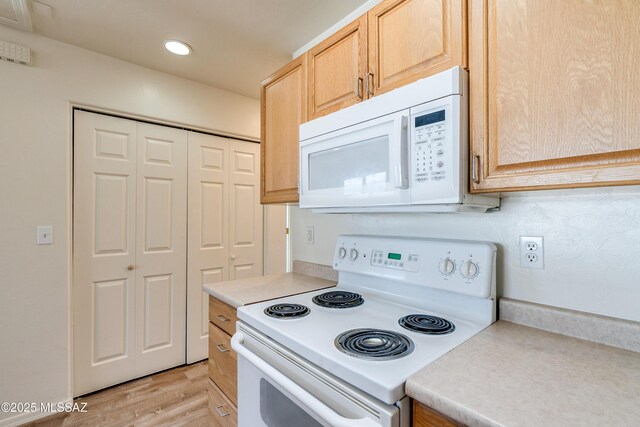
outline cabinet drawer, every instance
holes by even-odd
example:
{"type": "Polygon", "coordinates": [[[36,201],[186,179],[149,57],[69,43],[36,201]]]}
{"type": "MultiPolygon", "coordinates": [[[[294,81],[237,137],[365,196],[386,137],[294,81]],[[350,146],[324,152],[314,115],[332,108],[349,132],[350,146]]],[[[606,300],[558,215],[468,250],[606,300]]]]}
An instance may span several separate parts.
{"type": "Polygon", "coordinates": [[[237,427],[237,409],[224,395],[216,385],[210,380],[208,382],[208,402],[209,410],[212,416],[213,425],[217,427],[237,427]]]}
{"type": "Polygon", "coordinates": [[[237,357],[236,352],[231,349],[230,336],[210,322],[209,327],[209,376],[231,401],[235,405],[237,405],[237,357]]]}
{"type": "Polygon", "coordinates": [[[211,296],[209,298],[209,321],[220,328],[230,335],[234,334],[236,329],[237,313],[235,308],[211,296]]]}

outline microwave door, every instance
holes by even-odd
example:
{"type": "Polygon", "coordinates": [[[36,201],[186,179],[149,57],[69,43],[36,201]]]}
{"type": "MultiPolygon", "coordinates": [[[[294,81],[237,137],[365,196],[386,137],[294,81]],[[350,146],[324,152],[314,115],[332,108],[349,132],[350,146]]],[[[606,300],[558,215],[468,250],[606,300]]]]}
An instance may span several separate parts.
{"type": "Polygon", "coordinates": [[[307,208],[338,207],[359,207],[393,205],[405,203],[410,200],[408,186],[407,155],[407,131],[408,111],[385,116],[336,131],[302,142],[300,153],[300,207],[307,208]]]}

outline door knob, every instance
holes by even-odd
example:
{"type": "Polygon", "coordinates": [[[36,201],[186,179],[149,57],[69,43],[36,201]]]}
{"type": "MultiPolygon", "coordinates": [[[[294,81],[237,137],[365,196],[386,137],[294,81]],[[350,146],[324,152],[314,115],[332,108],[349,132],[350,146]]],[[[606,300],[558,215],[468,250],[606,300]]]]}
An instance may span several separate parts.
{"type": "Polygon", "coordinates": [[[132,270],[134,269],[134,265],[128,265],[127,268],[130,272],[132,270]]]}
{"type": "Polygon", "coordinates": [[[232,255],[230,256],[231,260],[235,260],[236,258],[236,256],[234,255],[232,255]]]}

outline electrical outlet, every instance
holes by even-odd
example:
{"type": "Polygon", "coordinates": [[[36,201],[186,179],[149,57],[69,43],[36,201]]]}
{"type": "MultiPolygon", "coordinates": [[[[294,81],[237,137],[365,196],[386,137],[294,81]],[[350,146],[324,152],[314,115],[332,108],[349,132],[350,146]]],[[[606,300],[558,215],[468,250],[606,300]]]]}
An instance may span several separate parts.
{"type": "Polygon", "coordinates": [[[312,226],[308,226],[306,230],[306,240],[308,245],[314,245],[314,227],[312,226]]]}
{"type": "Polygon", "coordinates": [[[544,269],[544,258],[543,237],[529,236],[520,236],[520,265],[522,268],[537,269],[544,269]]]}

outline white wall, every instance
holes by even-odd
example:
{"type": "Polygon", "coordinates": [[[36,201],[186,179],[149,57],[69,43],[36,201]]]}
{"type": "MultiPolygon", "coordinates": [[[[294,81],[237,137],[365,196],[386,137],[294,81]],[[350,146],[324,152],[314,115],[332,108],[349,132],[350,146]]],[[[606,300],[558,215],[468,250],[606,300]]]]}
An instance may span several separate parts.
{"type": "MultiPolygon", "coordinates": [[[[33,66],[29,67],[0,61],[0,228],[0,402],[58,402],[70,398],[70,338],[69,334],[71,191],[71,103],[80,103],[126,113],[184,124],[188,126],[255,138],[259,137],[259,101],[144,68],[38,36],[0,26],[0,39],[32,47],[33,66]],[[36,225],[53,225],[55,243],[51,246],[36,246],[36,225]]],[[[0,425],[12,423],[6,420],[16,414],[0,413],[0,425]]]]}
{"type": "Polygon", "coordinates": [[[501,211],[483,214],[380,214],[338,215],[314,214],[298,208],[292,208],[292,250],[294,259],[324,264],[331,264],[336,236],[342,233],[353,233],[478,240],[495,242],[498,246],[498,294],[502,296],[626,319],[640,321],[640,187],[616,187],[610,188],[534,192],[511,195],[502,199],[501,211]],[[545,270],[522,269],[519,265],[519,239],[521,235],[544,236],[545,270]],[[315,246],[307,245],[305,239],[306,226],[315,226],[315,246]]]}
{"type": "Polygon", "coordinates": [[[327,29],[313,39],[308,42],[293,53],[292,56],[294,59],[312,48],[345,26],[369,11],[371,9],[383,0],[367,0],[367,1],[327,29]]]}
{"type": "Polygon", "coordinates": [[[286,241],[287,237],[286,230],[286,205],[265,205],[264,208],[264,271],[264,275],[285,273],[286,269],[286,241]]]}

